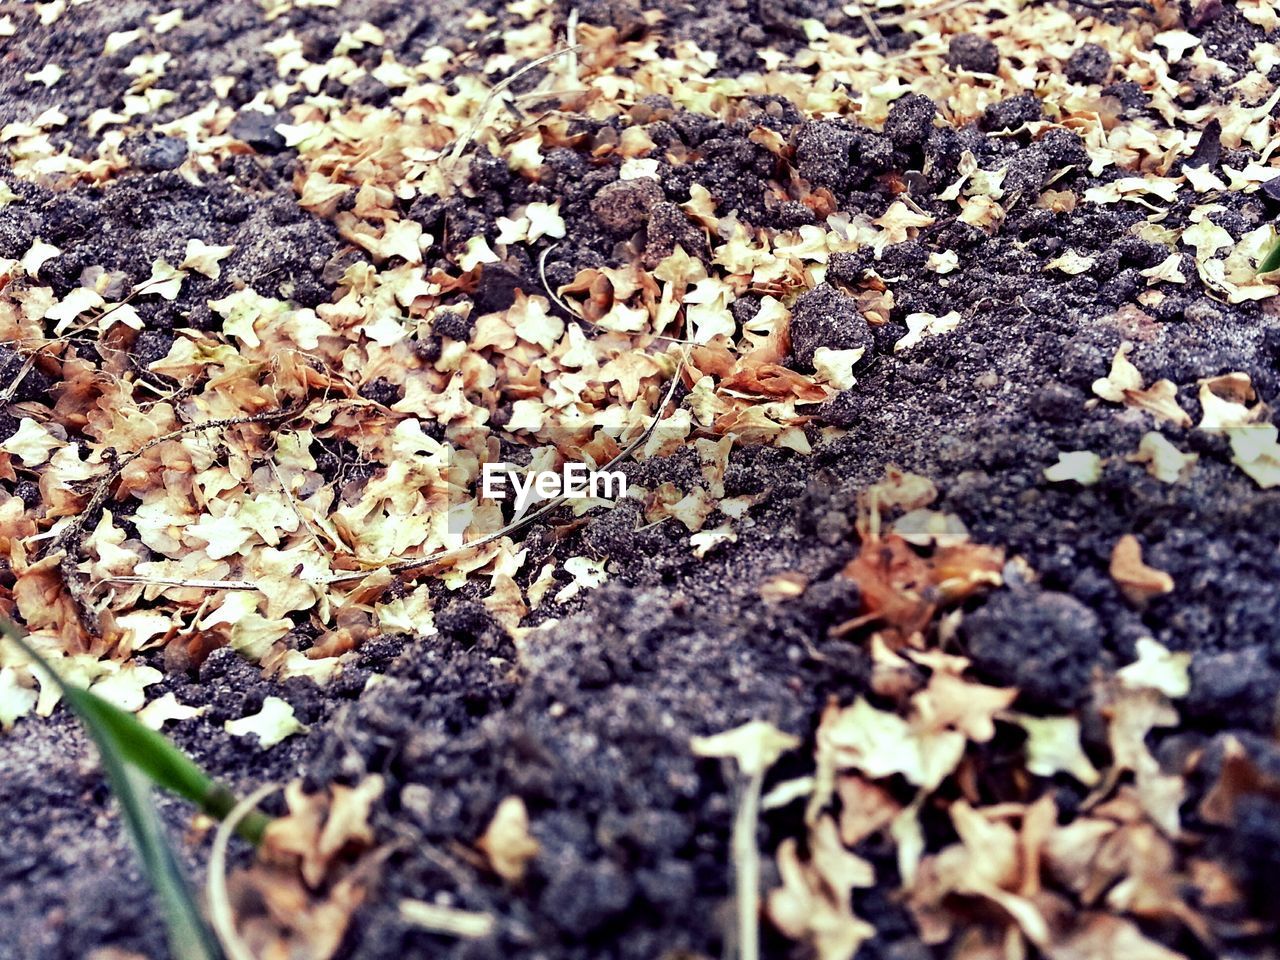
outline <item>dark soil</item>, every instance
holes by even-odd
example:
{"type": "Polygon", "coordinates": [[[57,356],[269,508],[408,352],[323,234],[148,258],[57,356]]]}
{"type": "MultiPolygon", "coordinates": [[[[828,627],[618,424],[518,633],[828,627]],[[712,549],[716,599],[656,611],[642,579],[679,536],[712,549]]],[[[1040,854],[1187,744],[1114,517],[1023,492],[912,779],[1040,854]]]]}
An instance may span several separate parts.
{"type": "MultiPolygon", "coordinates": [[[[1020,687],[1019,709],[1062,712],[1082,707],[1093,674],[1131,662],[1140,636],[1194,654],[1186,736],[1206,748],[1235,731],[1252,755],[1274,763],[1280,674],[1280,490],[1263,491],[1233,465],[1223,439],[1194,430],[1170,430],[1180,448],[1200,453],[1195,484],[1166,485],[1129,461],[1150,419],[1086,402],[1122,340],[1138,340],[1131,359],[1147,378],[1175,381],[1180,405],[1199,421],[1196,379],[1245,370],[1262,398],[1280,409],[1280,320],[1272,307],[1211,299],[1187,256],[1187,282],[1131,329],[1118,311],[1144,288],[1138,272],[1163,260],[1163,251],[1128,234],[1143,208],[1082,203],[1063,215],[1017,201],[994,236],[960,222],[932,194],[952,180],[963,149],[988,169],[1007,163],[1006,194],[1037,195],[1051,172],[1075,165],[1052,189],[1079,192],[1095,184],[1074,134],[1008,135],[1042,112],[1030,94],[991,107],[978,127],[941,124],[927,98],[900,100],[883,134],[844,120],[806,121],[791,104],[760,99],[733,125],[652,103],[639,121],[691,149],[696,159],[632,186],[569,149],[551,151],[548,175],[535,184],[477,163],[474,201],[415,205],[410,214],[438,236],[469,237],[521,203],[559,199],[569,236],[546,262],[552,285],[611,260],[627,239],[651,266],[680,244],[696,254],[704,240],[677,208],[697,182],[755,226],[796,227],[811,213],[772,196],[779,158],[746,136],[763,122],[794,144],[798,173],[847,209],[880,215],[896,195],[884,174],[913,172],[930,186],[911,196],[939,222],[881,256],[836,255],[826,285],[800,299],[792,325],[793,364],[810,370],[816,348],[869,347],[859,384],[814,412],[813,440],[825,424],[848,430],[806,458],[773,448],[735,451],[724,492],[764,494],[733,542],[696,561],[678,523],[639,530],[635,503],[600,513],[565,539],[537,526],[525,535],[533,557],[608,557],[610,582],[565,604],[545,603],[529,622],[561,618],[518,649],[469,588],[439,597],[434,638],[388,637],[366,643],[359,668],[323,690],[304,679],[276,685],[226,650],[148,690],[212,709],[174,729],[179,744],[238,789],[301,775],[314,787],[381,772],[390,786],[373,819],[381,836],[407,838],[349,933],[341,956],[365,959],[412,957],[642,958],[722,955],[729,885],[728,840],[736,799],[724,768],[690,754],[688,740],[759,718],[808,738],[829,695],[845,702],[868,689],[869,658],[862,646],[827,632],[858,612],[857,588],[837,573],[858,549],[851,533],[857,494],[892,464],[930,477],[977,542],[1002,545],[1040,576],[969,602],[958,643],[983,680],[1020,687]],[[500,799],[523,797],[541,850],[522,886],[511,888],[450,858],[482,833],[500,799]],[[501,920],[493,938],[465,944],[410,929],[395,909],[404,896],[490,911],[501,920]],[[283,696],[312,731],[264,753],[222,732],[222,721],[257,709],[266,695],[283,696]],[[1107,574],[1112,547],[1125,533],[1138,535],[1147,563],[1172,575],[1178,590],[1135,608],[1107,574]],[[1099,484],[1047,483],[1042,472],[1065,450],[1090,450],[1107,459],[1099,484]],[[870,328],[849,296],[872,272],[892,284],[896,303],[886,326],[870,328]],[[895,353],[910,313],[962,314],[956,331],[895,353]],[[811,587],[793,603],[765,603],[758,587],[779,572],[803,573],[811,587]],[[1076,277],[1043,269],[1065,250],[1097,256],[1094,268],[1076,277]],[[945,276],[922,269],[931,253],[957,251],[961,268],[945,276]],[[389,678],[365,691],[369,671],[389,678]]],[[[178,301],[148,304],[131,353],[139,370],[169,350],[167,329],[211,323],[207,302],[244,284],[309,306],[328,301],[348,258],[331,224],[299,208],[291,183],[296,158],[248,111],[233,132],[255,149],[197,187],[173,172],[180,146],[139,137],[126,152],[135,167],[105,187],[57,191],[0,175],[23,200],[0,210],[0,257],[21,256],[36,236],[63,248],[39,276],[62,295],[94,264],[141,282],[156,258],[178,261],[193,222],[208,241],[236,245],[218,281],[192,275],[178,301]]],[[[25,719],[0,744],[0,959],[84,958],[104,945],[165,957],[160,926],[85,738],[63,709],[48,721],[25,719]]],[[[185,0],[183,24],[162,38],[175,57],[165,84],[179,94],[160,121],[202,105],[212,76],[236,76],[229,102],[238,106],[275,77],[263,44],[290,28],[321,57],[346,27],[371,20],[402,53],[456,38],[501,43],[506,3],[304,7],[266,24],[256,5],[185,0]],[[480,38],[460,26],[475,8],[499,18],[480,38]]],[[[128,55],[101,57],[103,39],[173,5],[139,2],[78,8],[53,29],[39,27],[27,5],[0,4],[19,23],[0,60],[0,125],[56,105],[73,120],[54,139],[88,155],[94,147],[78,122],[123,93],[128,55]],[[69,72],[49,91],[21,79],[53,60],[69,72]]],[[[734,0],[697,9],[663,0],[664,35],[716,50],[726,74],[756,68],[758,48],[800,43],[805,17],[857,35],[865,29],[836,3],[734,0]]],[[[1228,867],[1256,892],[1280,871],[1280,803],[1256,796],[1238,831],[1215,841],[1228,867]]],[[[880,932],[859,957],[931,957],[896,900],[876,889],[858,907],[880,932]]],[[[540,286],[535,261],[486,272],[476,299],[491,311],[540,286]]],[[[1195,30],[1230,64],[1261,34],[1226,5],[1227,14],[1195,30]]],[[[1280,201],[1227,193],[1216,221],[1236,238],[1278,214],[1280,201]]],[[[643,31],[639,3],[605,0],[577,4],[583,21],[643,31]]],[[[696,483],[697,465],[684,455],[627,469],[646,483],[696,483]]],[[[1107,50],[1083,46],[1066,65],[1072,79],[1104,85],[1112,63],[1107,50]]],[[[995,48],[976,38],[955,38],[951,62],[976,73],[997,69],[995,48]]],[[[794,804],[764,818],[762,848],[797,832],[803,811],[794,804]]],[[[320,470],[346,481],[363,469],[352,450],[328,444],[320,470]]],[[[434,345],[472,336],[465,320],[437,320],[434,345]]],[[[54,383],[29,378],[16,401],[49,402],[54,383]]],[[[166,800],[163,811],[179,837],[189,812],[166,800]]],[[[1166,225],[1184,224],[1195,197],[1175,203],[1166,225]]],[[[395,387],[382,380],[363,395],[395,403],[395,387]]],[[[782,940],[766,942],[769,957],[789,955],[782,940]]],[[[18,426],[0,413],[0,440],[18,426]]]]}

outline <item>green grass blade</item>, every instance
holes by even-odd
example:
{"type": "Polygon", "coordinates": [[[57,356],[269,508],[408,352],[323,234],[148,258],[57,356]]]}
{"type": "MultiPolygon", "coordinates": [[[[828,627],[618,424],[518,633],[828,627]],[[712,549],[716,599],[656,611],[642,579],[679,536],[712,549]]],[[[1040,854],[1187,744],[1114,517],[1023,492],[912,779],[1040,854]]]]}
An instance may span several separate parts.
{"type": "Polygon", "coordinates": [[[202,804],[222,789],[162,736],[94,694],[65,683],[13,624],[0,616],[0,634],[13,641],[60,688],[68,704],[80,718],[98,747],[102,766],[140,861],[163,910],[170,951],[176,960],[222,960],[223,955],[196,904],[150,797],[152,780],[202,804]]]}
{"type": "Polygon", "coordinates": [[[1267,273],[1274,270],[1280,269],[1280,237],[1277,237],[1268,253],[1259,264],[1258,269],[1258,273],[1267,273]]]}
{"type": "MultiPolygon", "coordinates": [[[[0,631],[22,649],[58,685],[69,705],[86,725],[105,757],[107,753],[133,766],[156,784],[193,802],[206,814],[221,820],[236,805],[236,799],[229,789],[215,781],[162,734],[147,727],[130,714],[89,691],[64,683],[49,663],[35,650],[18,629],[4,618],[0,618],[0,631]]],[[[256,811],[242,821],[236,832],[257,846],[270,819],[256,811]]]]}
{"type": "MultiPolygon", "coordinates": [[[[100,734],[109,740],[112,750],[158,785],[196,803],[202,811],[220,820],[237,804],[230,790],[215,781],[162,734],[145,726],[133,716],[90,692],[79,688],[66,687],[63,692],[70,705],[94,731],[95,739],[101,739],[100,734]]],[[[268,820],[261,813],[254,813],[241,825],[240,834],[255,844],[259,842],[268,820]]]]}
{"type": "Polygon", "coordinates": [[[142,865],[164,912],[168,943],[175,960],[222,960],[223,954],[207,926],[186,882],[150,796],[151,784],[145,776],[118,757],[108,744],[95,735],[102,758],[102,764],[142,865]]]}

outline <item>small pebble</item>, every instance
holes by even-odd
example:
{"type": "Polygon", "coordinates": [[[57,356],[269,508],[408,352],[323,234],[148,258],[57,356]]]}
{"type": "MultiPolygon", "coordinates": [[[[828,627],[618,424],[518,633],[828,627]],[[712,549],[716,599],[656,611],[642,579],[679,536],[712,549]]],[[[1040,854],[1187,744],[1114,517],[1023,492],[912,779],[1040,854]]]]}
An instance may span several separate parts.
{"type": "Polygon", "coordinates": [[[983,127],[988,130],[1006,130],[1015,129],[1026,123],[1038,121],[1043,118],[1041,103],[1033,94],[1025,93],[989,105],[984,112],[982,122],[983,127]]]}
{"type": "Polygon", "coordinates": [[[282,151],[285,147],[284,137],[274,128],[277,123],[284,122],[284,118],[273,116],[254,110],[245,110],[240,112],[232,122],[228,130],[231,136],[246,143],[257,152],[273,154],[282,151]]]}
{"type": "Polygon", "coordinates": [[[137,168],[145,172],[154,173],[175,169],[181,165],[188,155],[188,147],[184,141],[169,136],[136,138],[125,144],[124,151],[137,168]]]}
{"type": "Polygon", "coordinates": [[[603,226],[612,231],[620,233],[637,230],[647,222],[654,205],[664,199],[663,190],[656,180],[646,177],[636,179],[611,182],[597,192],[590,205],[593,213],[603,226]]]}
{"type": "Polygon", "coordinates": [[[920,145],[926,142],[933,127],[933,121],[937,111],[936,106],[930,98],[917,94],[907,94],[894,102],[889,111],[884,127],[884,132],[895,147],[903,148],[920,145]]]}

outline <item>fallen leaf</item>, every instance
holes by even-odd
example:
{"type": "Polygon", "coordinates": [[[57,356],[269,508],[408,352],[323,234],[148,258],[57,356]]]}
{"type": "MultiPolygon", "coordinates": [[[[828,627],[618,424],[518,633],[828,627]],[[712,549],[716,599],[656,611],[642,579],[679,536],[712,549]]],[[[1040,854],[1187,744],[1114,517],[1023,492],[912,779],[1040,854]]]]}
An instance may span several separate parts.
{"type": "Polygon", "coordinates": [[[766,902],[766,913],[775,926],[788,937],[810,943],[818,960],[852,960],[862,944],[876,933],[873,927],[853,914],[850,898],[833,887],[813,864],[801,861],[795,839],[787,837],[779,846],[777,856],[778,871],[783,885],[769,892],[766,902]]]}
{"type": "Polygon", "coordinates": [[[1142,605],[1154,597],[1170,593],[1174,590],[1174,581],[1169,574],[1146,565],[1143,561],[1141,544],[1133,534],[1126,534],[1120,538],[1113,549],[1110,564],[1110,574],[1127,598],[1136,605],[1142,605]]]}
{"type": "Polygon", "coordinates": [[[728,731],[707,737],[695,736],[691,741],[691,750],[698,757],[734,758],[743,774],[753,776],[762,773],[774,764],[782,754],[799,746],[799,739],[778,729],[765,721],[755,720],[728,731]]]}
{"type": "Polygon", "coordinates": [[[297,720],[291,705],[279,697],[270,696],[265,699],[259,712],[237,720],[229,720],[224,723],[224,729],[234,736],[256,735],[261,749],[265,750],[281,742],[288,737],[306,730],[306,727],[297,720]]]}
{"type": "Polygon", "coordinates": [[[1037,717],[1020,714],[1009,714],[1008,719],[1022,727],[1027,735],[1026,751],[1028,772],[1043,777],[1050,777],[1060,772],[1069,774],[1088,787],[1099,783],[1100,775],[1083,750],[1080,741],[1080,724],[1077,718],[1068,716],[1052,717],[1037,717]]]}
{"type": "Polygon", "coordinates": [[[1199,458],[1198,454],[1184,454],[1159,432],[1148,431],[1141,439],[1137,452],[1126,457],[1129,462],[1146,464],[1148,473],[1162,482],[1172,484],[1184,479],[1199,458]]]}
{"type": "Polygon", "coordinates": [[[230,245],[222,246],[209,245],[197,238],[187,240],[184,260],[179,264],[179,268],[185,270],[190,269],[212,279],[218,279],[221,274],[220,261],[230,255],[234,248],[230,245]]]}
{"type": "Polygon", "coordinates": [[[476,845],[487,858],[494,872],[509,883],[518,883],[523,879],[528,863],[540,851],[539,843],[529,834],[529,818],[523,800],[516,796],[508,796],[501,801],[485,832],[476,845]]]}
{"type": "Polygon", "coordinates": [[[159,730],[168,722],[192,719],[201,715],[208,710],[208,706],[196,707],[180,703],[174,693],[170,692],[146,704],[137,714],[138,720],[151,729],[159,730]]]}
{"type": "Polygon", "coordinates": [[[1143,637],[1136,640],[1137,661],[1119,670],[1116,675],[1123,685],[1132,689],[1148,688],[1156,690],[1171,698],[1185,697],[1191,689],[1190,670],[1192,658],[1190,653],[1172,653],[1154,639],[1143,637]]]}
{"type": "Polygon", "coordinates": [[[1050,960],[1185,960],[1184,955],[1171,950],[1145,936],[1131,921],[1109,914],[1097,912],[1081,914],[1076,920],[1076,924],[1069,935],[1051,945],[1046,952],[1050,960]]]}
{"type": "Polygon", "coordinates": [[[1102,459],[1097,454],[1087,451],[1075,451],[1071,452],[1059,452],[1057,463],[1043,471],[1045,478],[1053,483],[1074,482],[1086,487],[1094,485],[1101,479],[1102,467],[1102,459]]]}

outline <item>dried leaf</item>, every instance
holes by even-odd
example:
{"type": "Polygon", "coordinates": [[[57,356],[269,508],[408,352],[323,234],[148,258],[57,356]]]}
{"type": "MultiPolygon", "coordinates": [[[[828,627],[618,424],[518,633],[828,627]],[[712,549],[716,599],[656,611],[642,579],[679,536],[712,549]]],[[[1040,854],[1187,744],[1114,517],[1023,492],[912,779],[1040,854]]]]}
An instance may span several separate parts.
{"type": "Polygon", "coordinates": [[[1126,534],[1118,541],[1113,549],[1110,565],[1110,574],[1127,598],[1136,605],[1141,605],[1154,597],[1170,593],[1174,590],[1174,581],[1170,575],[1147,565],[1142,561],[1142,546],[1133,534],[1126,534]]]}
{"type": "Polygon", "coordinates": [[[699,757],[733,758],[743,773],[750,776],[762,773],[774,764],[782,754],[799,746],[799,738],[783,732],[767,722],[756,720],[725,732],[706,737],[694,737],[691,743],[692,752],[699,757]]]}
{"type": "Polygon", "coordinates": [[[224,730],[235,736],[256,735],[261,749],[266,750],[293,735],[305,731],[306,727],[297,720],[291,705],[278,697],[270,696],[265,699],[259,712],[237,720],[229,720],[224,723],[224,730]]]}
{"type": "Polygon", "coordinates": [[[509,883],[519,883],[523,879],[528,862],[539,853],[540,845],[529,833],[529,818],[523,800],[516,796],[508,796],[501,801],[485,832],[476,845],[486,857],[495,873],[509,883]]]}

